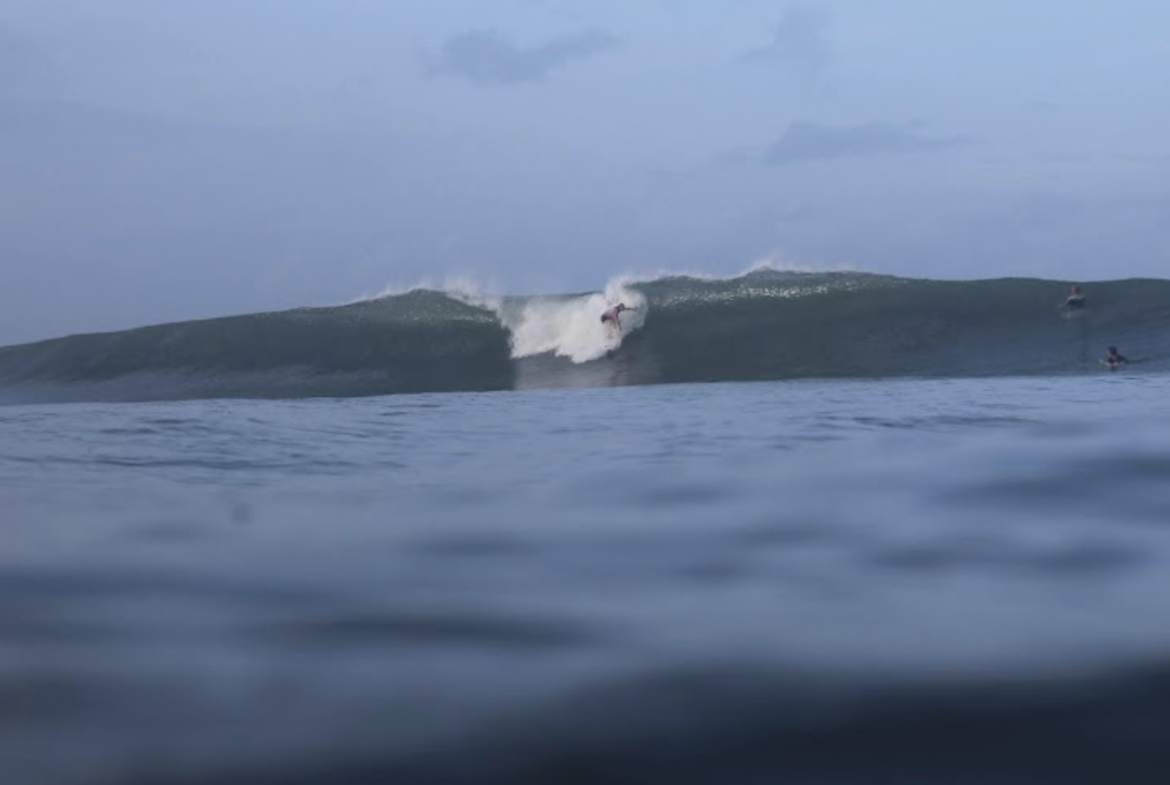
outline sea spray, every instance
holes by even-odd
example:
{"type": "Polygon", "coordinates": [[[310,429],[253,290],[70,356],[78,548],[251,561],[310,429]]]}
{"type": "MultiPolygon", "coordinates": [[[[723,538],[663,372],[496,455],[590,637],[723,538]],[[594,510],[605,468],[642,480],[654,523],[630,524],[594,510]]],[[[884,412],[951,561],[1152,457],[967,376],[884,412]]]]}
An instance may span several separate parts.
{"type": "Polygon", "coordinates": [[[517,359],[544,354],[552,354],[579,363],[595,360],[618,347],[625,337],[640,329],[646,322],[648,306],[646,299],[638,290],[613,282],[604,292],[564,297],[535,297],[517,302],[501,311],[501,321],[511,334],[512,357],[517,359]],[[623,303],[630,309],[621,313],[621,330],[600,321],[601,313],[618,303],[623,303]]]}

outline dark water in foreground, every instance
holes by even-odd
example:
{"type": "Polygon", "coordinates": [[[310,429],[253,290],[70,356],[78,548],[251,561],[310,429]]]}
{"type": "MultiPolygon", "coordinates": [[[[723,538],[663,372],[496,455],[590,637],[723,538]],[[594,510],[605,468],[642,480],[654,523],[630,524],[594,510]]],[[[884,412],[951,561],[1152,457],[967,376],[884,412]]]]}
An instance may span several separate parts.
{"type": "Polygon", "coordinates": [[[1114,374],[1022,378],[685,385],[300,401],[214,401],[0,407],[0,511],[0,766],[4,785],[148,783],[995,783],[1164,782],[1170,754],[1170,377],[1127,371],[1114,374]]]}

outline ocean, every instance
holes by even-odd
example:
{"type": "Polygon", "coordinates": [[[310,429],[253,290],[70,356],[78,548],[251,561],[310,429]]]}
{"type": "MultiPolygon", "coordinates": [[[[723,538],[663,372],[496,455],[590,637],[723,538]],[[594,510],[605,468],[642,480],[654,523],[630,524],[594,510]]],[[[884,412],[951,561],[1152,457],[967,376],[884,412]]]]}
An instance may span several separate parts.
{"type": "Polygon", "coordinates": [[[155,326],[0,349],[0,769],[5,785],[124,785],[462,783],[861,783],[1163,783],[1170,756],[1170,376],[1167,372],[1170,281],[1110,281],[1086,285],[1087,307],[1065,312],[1066,283],[1023,279],[947,283],[864,275],[760,272],[729,279],[674,277],[613,283],[607,291],[525,299],[419,289],[346,305],[155,326]],[[598,322],[599,307],[619,299],[633,306],[619,340],[598,322]],[[1133,362],[1111,372],[1098,362],[1112,343],[1133,362]]]}

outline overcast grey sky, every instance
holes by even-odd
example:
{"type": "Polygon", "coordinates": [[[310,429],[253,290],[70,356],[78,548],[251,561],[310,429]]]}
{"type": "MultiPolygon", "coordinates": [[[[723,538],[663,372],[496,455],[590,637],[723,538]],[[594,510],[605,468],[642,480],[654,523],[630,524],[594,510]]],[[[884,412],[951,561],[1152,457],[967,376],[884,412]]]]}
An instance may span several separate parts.
{"type": "Polygon", "coordinates": [[[764,258],[811,268],[849,268],[946,279],[1015,275],[1077,280],[1169,275],[1170,252],[1170,5],[1161,0],[985,0],[965,4],[930,0],[372,0],[0,0],[0,343],[239,312],[341,302],[388,287],[463,275],[494,291],[541,292],[598,289],[613,275],[673,270],[731,275],[764,258]]]}

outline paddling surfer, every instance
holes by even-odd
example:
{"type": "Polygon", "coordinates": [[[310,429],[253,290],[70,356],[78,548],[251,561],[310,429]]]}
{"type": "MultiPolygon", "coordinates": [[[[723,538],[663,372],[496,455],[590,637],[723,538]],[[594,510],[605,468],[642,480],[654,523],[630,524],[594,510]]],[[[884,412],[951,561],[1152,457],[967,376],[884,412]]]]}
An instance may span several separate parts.
{"type": "Polygon", "coordinates": [[[1127,358],[1119,353],[1116,346],[1108,346],[1108,354],[1104,361],[1105,365],[1112,371],[1129,362],[1127,358]]]}

